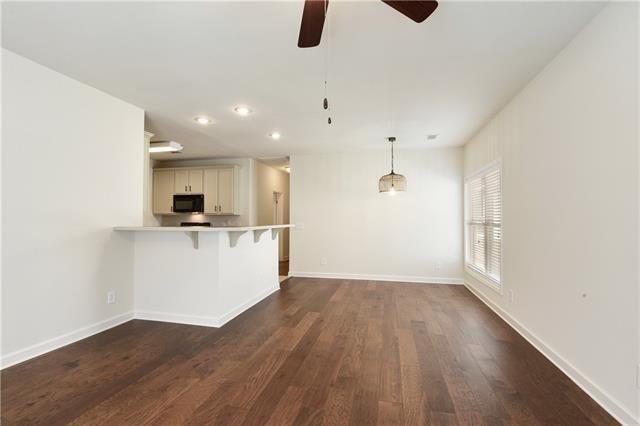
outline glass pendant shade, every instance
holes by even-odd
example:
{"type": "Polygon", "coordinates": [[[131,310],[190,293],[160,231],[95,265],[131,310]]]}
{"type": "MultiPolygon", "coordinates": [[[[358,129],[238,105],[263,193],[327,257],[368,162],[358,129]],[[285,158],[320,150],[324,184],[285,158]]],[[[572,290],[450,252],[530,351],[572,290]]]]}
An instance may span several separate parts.
{"type": "Polygon", "coordinates": [[[407,180],[405,176],[394,172],[394,155],[393,144],[395,141],[395,137],[389,137],[388,139],[391,144],[391,171],[389,174],[382,176],[379,180],[379,193],[390,193],[392,194],[398,191],[406,191],[407,187],[407,180]]]}
{"type": "Polygon", "coordinates": [[[379,192],[385,192],[406,191],[407,183],[406,177],[402,175],[392,172],[388,174],[383,176],[379,180],[379,192]]]}

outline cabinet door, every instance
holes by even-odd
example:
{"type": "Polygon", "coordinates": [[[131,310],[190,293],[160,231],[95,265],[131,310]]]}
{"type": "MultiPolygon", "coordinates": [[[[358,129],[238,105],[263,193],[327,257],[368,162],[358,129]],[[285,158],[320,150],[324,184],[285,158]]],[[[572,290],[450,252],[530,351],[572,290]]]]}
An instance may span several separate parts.
{"type": "Polygon", "coordinates": [[[189,192],[198,194],[203,192],[203,170],[190,170],[189,173],[189,192]]]}
{"type": "Polygon", "coordinates": [[[228,169],[218,169],[218,199],[219,213],[224,214],[234,214],[234,171],[233,167],[228,169]]]}
{"type": "Polygon", "coordinates": [[[175,172],[171,170],[166,171],[160,170],[154,170],[153,191],[153,213],[158,214],[172,214],[174,187],[174,178],[175,172]]]}
{"type": "Polygon", "coordinates": [[[204,209],[204,214],[217,214],[218,196],[218,171],[214,169],[208,169],[204,171],[203,181],[204,203],[205,208],[204,209]]]}
{"type": "Polygon", "coordinates": [[[176,194],[183,194],[188,193],[189,179],[189,171],[185,170],[175,170],[175,188],[174,190],[176,194]]]}

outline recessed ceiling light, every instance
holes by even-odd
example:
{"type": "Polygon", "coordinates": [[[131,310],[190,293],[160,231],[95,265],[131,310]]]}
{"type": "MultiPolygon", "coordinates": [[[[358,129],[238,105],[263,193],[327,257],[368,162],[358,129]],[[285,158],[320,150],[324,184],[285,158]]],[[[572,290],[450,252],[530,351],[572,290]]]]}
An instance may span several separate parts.
{"type": "Polygon", "coordinates": [[[177,152],[182,151],[183,147],[182,145],[176,142],[172,141],[158,141],[156,142],[150,142],[149,152],[152,153],[173,152],[177,152]]]}
{"type": "Polygon", "coordinates": [[[269,134],[270,138],[272,138],[274,140],[279,140],[281,138],[281,134],[277,132],[273,132],[269,134]]]}
{"type": "Polygon", "coordinates": [[[197,123],[203,125],[207,125],[211,123],[213,121],[209,118],[204,116],[198,116],[194,118],[194,119],[197,123]]]}
{"type": "Polygon", "coordinates": [[[253,111],[247,106],[242,105],[240,106],[236,106],[234,109],[234,111],[238,114],[242,116],[246,116],[250,114],[253,111]]]}

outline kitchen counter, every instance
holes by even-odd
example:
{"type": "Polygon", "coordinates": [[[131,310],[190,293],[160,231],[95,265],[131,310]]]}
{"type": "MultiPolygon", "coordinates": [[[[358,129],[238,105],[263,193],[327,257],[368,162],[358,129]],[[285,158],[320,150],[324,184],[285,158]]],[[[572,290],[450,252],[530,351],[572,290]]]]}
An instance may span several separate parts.
{"type": "Polygon", "coordinates": [[[222,325],[275,292],[279,290],[278,267],[279,236],[282,230],[294,225],[280,225],[227,227],[133,227],[125,226],[113,228],[117,233],[133,240],[135,253],[134,265],[136,318],[217,327],[222,325]],[[191,245],[185,234],[191,239],[191,245]]]}
{"type": "Polygon", "coordinates": [[[114,230],[119,231],[179,231],[218,232],[231,231],[235,232],[240,231],[266,230],[271,229],[278,229],[291,228],[295,226],[291,224],[285,224],[281,225],[273,225],[251,226],[238,226],[218,227],[196,226],[171,227],[151,226],[135,226],[131,227],[127,226],[122,226],[114,227],[114,230]]]}
{"type": "Polygon", "coordinates": [[[229,235],[229,243],[231,247],[235,247],[240,236],[249,231],[254,232],[254,240],[258,239],[266,231],[271,230],[273,240],[283,229],[295,227],[291,224],[283,224],[281,225],[243,226],[219,227],[195,226],[174,227],[142,226],[137,226],[131,227],[125,226],[113,227],[117,231],[140,232],[183,232],[190,236],[192,240],[194,249],[199,249],[199,232],[227,232],[229,235]]]}

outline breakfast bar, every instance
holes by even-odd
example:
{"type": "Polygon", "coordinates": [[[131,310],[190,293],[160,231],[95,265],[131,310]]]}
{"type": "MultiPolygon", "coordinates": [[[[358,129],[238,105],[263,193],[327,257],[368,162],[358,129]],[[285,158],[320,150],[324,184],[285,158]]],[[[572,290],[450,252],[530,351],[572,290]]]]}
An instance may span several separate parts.
{"type": "Polygon", "coordinates": [[[116,232],[129,233],[134,240],[135,254],[134,270],[136,318],[217,327],[222,325],[279,289],[278,270],[278,237],[282,230],[293,225],[270,225],[266,226],[216,227],[115,227],[116,232]]]}

